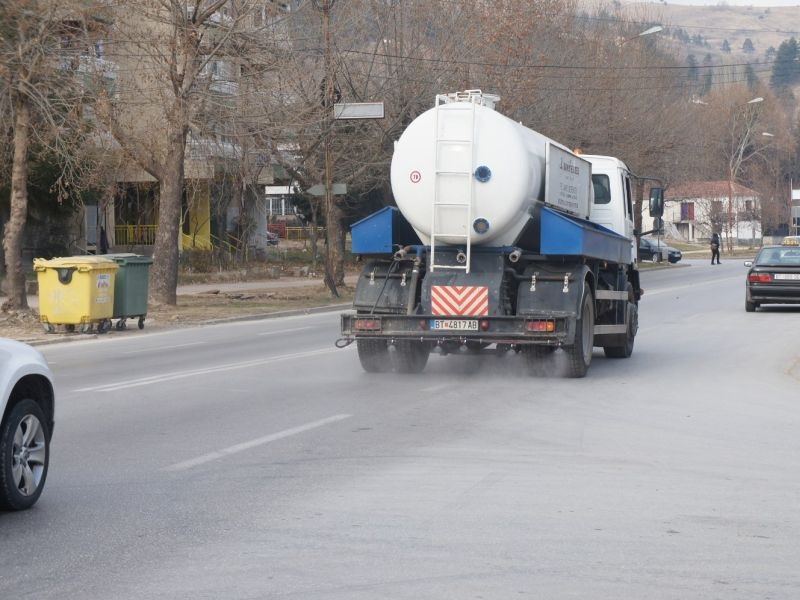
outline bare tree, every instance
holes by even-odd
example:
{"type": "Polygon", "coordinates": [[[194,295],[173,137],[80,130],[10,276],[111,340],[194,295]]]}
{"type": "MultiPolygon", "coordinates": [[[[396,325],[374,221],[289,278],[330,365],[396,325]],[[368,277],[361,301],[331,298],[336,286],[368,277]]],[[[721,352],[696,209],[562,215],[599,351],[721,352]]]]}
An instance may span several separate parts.
{"type": "MultiPolygon", "coordinates": [[[[92,165],[83,149],[90,130],[81,116],[86,90],[77,74],[84,67],[83,56],[91,42],[90,30],[104,12],[99,4],[81,0],[54,2],[39,0],[10,0],[0,5],[0,117],[12,124],[2,132],[10,132],[10,138],[0,139],[0,156],[11,155],[11,173],[10,216],[3,233],[3,247],[6,264],[8,300],[3,308],[24,309],[28,308],[22,259],[23,234],[28,211],[28,195],[29,163],[36,154],[58,162],[62,170],[54,190],[59,201],[77,190],[92,165]]],[[[4,177],[8,174],[4,169],[0,169],[4,177]]]]}
{"type": "Polygon", "coordinates": [[[203,118],[213,100],[212,85],[216,80],[213,68],[216,61],[228,62],[238,69],[240,52],[237,35],[247,33],[257,3],[246,0],[195,0],[188,2],[173,0],[132,0],[115,5],[113,30],[114,58],[121,66],[117,96],[101,98],[98,114],[125,152],[145,171],[157,180],[159,188],[159,219],[154,248],[154,260],[150,275],[150,297],[156,303],[175,304],[178,273],[178,252],[187,140],[191,132],[198,141],[215,134],[207,130],[208,121],[203,118]]]}

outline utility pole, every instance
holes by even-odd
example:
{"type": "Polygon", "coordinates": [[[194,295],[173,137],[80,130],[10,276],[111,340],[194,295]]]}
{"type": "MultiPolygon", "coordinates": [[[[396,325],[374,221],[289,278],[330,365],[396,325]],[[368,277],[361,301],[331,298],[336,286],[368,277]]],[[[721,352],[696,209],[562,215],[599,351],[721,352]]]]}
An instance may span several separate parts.
{"type": "Polygon", "coordinates": [[[337,0],[312,0],[313,6],[322,13],[322,27],[325,77],[322,92],[323,117],[322,124],[324,139],[325,198],[326,234],[325,284],[334,297],[339,297],[337,283],[343,283],[344,275],[342,267],[340,269],[342,240],[341,221],[341,211],[333,193],[333,167],[332,148],[333,126],[333,107],[336,102],[335,72],[332,58],[330,32],[330,12],[337,0]]]}

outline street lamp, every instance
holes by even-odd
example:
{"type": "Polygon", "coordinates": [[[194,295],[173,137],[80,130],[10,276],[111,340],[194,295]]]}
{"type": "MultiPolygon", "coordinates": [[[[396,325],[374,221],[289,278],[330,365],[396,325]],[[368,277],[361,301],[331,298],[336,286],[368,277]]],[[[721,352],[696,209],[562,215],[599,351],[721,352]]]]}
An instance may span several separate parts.
{"type": "Polygon", "coordinates": [[[727,218],[728,252],[733,255],[733,184],[743,162],[753,154],[745,156],[745,152],[753,136],[753,130],[758,114],[756,108],[750,108],[764,101],[763,97],[756,97],[743,104],[735,106],[733,110],[733,121],[731,129],[731,144],[729,156],[728,183],[728,193],[729,191],[727,218]],[[741,109],[744,109],[744,127],[740,139],[737,133],[737,124],[738,114],[741,109]]]}
{"type": "Polygon", "coordinates": [[[645,36],[657,33],[662,31],[664,27],[657,25],[649,28],[635,35],[628,38],[618,38],[617,45],[620,47],[632,40],[645,36]]]}

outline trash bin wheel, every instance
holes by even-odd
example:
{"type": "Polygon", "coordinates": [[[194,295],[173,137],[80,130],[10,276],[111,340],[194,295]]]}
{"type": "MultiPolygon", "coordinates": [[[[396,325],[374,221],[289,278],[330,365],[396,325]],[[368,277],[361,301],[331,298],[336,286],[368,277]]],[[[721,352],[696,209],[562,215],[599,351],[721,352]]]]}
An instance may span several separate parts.
{"type": "MultiPolygon", "coordinates": [[[[80,331],[85,334],[89,333],[92,331],[93,325],[90,323],[85,323],[81,325],[80,331]]],[[[74,331],[74,325],[73,327],[72,325],[73,329],[74,331]]]]}
{"type": "Polygon", "coordinates": [[[45,332],[49,334],[54,332],[55,328],[52,324],[48,323],[43,323],[43,328],[45,332]]]}
{"type": "Polygon", "coordinates": [[[119,331],[125,330],[127,327],[126,323],[126,319],[119,319],[116,324],[116,329],[119,331]]]}
{"type": "Polygon", "coordinates": [[[99,334],[103,334],[107,332],[111,329],[112,324],[110,319],[103,319],[98,324],[97,330],[99,334]]]}
{"type": "Polygon", "coordinates": [[[138,327],[140,330],[144,329],[145,316],[141,316],[138,320],[138,327]]]}

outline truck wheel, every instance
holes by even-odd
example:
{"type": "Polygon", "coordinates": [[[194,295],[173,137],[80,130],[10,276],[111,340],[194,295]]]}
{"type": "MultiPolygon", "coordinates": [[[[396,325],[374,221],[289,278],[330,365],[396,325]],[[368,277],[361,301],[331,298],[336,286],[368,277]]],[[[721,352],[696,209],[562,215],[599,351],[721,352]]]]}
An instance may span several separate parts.
{"type": "Polygon", "coordinates": [[[427,363],[430,352],[430,349],[426,343],[412,340],[398,340],[395,344],[395,367],[397,372],[402,373],[419,373],[423,371],[427,363]]]}
{"type": "Polygon", "coordinates": [[[391,362],[386,341],[378,339],[357,339],[356,343],[358,355],[362,368],[369,373],[376,373],[387,372],[391,370],[391,362]]]}
{"type": "Polygon", "coordinates": [[[0,510],[18,510],[27,509],[35,503],[41,494],[48,472],[50,435],[44,415],[40,407],[34,400],[26,399],[18,403],[0,426],[0,510]]]}
{"type": "Polygon", "coordinates": [[[580,318],[576,324],[576,332],[574,344],[564,348],[567,356],[567,367],[566,376],[573,378],[584,377],[588,370],[592,357],[594,334],[594,305],[591,290],[585,284],[580,318]]]}
{"type": "Polygon", "coordinates": [[[631,356],[633,351],[636,333],[638,329],[638,308],[635,301],[632,285],[628,284],[627,323],[625,344],[621,346],[605,346],[604,349],[605,356],[609,358],[627,358],[631,356]]]}

